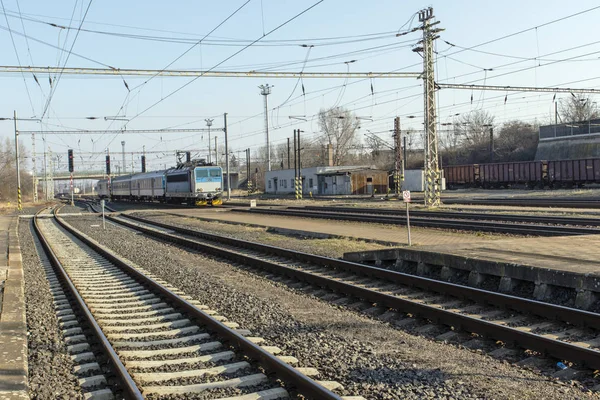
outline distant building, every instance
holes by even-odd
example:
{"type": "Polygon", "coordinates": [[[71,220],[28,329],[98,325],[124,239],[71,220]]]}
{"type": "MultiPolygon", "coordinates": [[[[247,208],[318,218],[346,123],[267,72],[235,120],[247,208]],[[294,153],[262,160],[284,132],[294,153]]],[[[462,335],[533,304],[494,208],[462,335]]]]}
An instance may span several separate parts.
{"type": "Polygon", "coordinates": [[[591,120],[574,123],[540,126],[539,131],[539,140],[535,160],[563,160],[593,158],[600,158],[600,119],[593,119],[591,120]]]}
{"type": "MultiPolygon", "coordinates": [[[[388,172],[372,168],[368,166],[350,166],[332,167],[321,167],[304,168],[301,170],[303,195],[311,192],[316,195],[342,195],[363,194],[386,193],[388,188],[388,172]]],[[[266,172],[265,179],[265,192],[271,194],[295,194],[294,181],[295,169],[285,169],[266,172]]]]}

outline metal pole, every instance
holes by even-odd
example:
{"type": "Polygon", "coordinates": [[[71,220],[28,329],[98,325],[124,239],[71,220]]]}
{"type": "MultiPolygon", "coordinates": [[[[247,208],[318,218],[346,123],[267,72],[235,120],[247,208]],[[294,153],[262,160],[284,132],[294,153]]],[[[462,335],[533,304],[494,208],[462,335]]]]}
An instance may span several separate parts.
{"type": "Polygon", "coordinates": [[[32,186],[33,192],[32,199],[35,204],[38,200],[37,185],[36,166],[36,162],[35,141],[35,135],[36,134],[32,133],[32,186]]]}
{"type": "Polygon", "coordinates": [[[229,201],[231,198],[231,182],[230,178],[229,159],[228,143],[227,122],[227,113],[224,113],[224,128],[223,128],[225,136],[225,142],[226,164],[226,172],[227,176],[226,180],[227,184],[227,200],[229,201]]]}
{"type": "Polygon", "coordinates": [[[287,141],[287,168],[290,169],[290,139],[288,136],[287,141]]]}
{"type": "Polygon", "coordinates": [[[17,128],[17,115],[15,109],[14,114],[14,118],[15,140],[15,145],[16,163],[17,185],[17,207],[18,211],[22,211],[21,189],[20,174],[19,147],[18,142],[18,138],[19,134],[17,128]]]}
{"type": "Polygon", "coordinates": [[[247,183],[247,187],[248,195],[250,195],[251,188],[252,182],[251,184],[250,156],[250,149],[246,149],[245,151],[246,155],[246,167],[247,183]]]}
{"type": "Polygon", "coordinates": [[[494,161],[494,140],[493,131],[493,127],[490,127],[490,133],[489,131],[490,139],[490,162],[493,163],[494,161]]]}
{"type": "Polygon", "coordinates": [[[409,204],[410,203],[406,202],[406,209],[407,223],[408,241],[408,246],[410,246],[412,245],[411,240],[410,219],[409,214],[409,204]]]}
{"type": "Polygon", "coordinates": [[[105,201],[103,198],[101,201],[102,214],[103,230],[105,230],[105,201]]]}
{"type": "Polygon", "coordinates": [[[210,163],[211,163],[211,157],[212,159],[211,150],[211,130],[210,130],[212,125],[213,119],[205,119],[208,129],[208,158],[207,162],[210,163]]]}
{"type": "Polygon", "coordinates": [[[71,200],[71,206],[74,206],[74,187],[73,174],[71,171],[70,178],[70,182],[71,200]]]}
{"type": "Polygon", "coordinates": [[[266,144],[267,148],[267,171],[271,171],[271,154],[269,134],[268,117],[268,101],[267,97],[271,92],[272,85],[266,84],[264,85],[260,85],[261,93],[264,97],[264,103],[265,125],[266,144]]]}
{"type": "Polygon", "coordinates": [[[302,199],[303,191],[302,169],[301,158],[301,147],[300,136],[301,130],[297,129],[298,152],[298,162],[299,182],[300,190],[299,195],[300,193],[300,199],[302,199]]]}
{"type": "Polygon", "coordinates": [[[127,173],[126,168],[125,150],[125,141],[121,141],[122,149],[122,173],[125,174],[127,173]]]}
{"type": "Polygon", "coordinates": [[[43,168],[44,176],[44,190],[45,200],[48,201],[49,199],[48,194],[48,190],[47,171],[47,162],[46,147],[46,143],[44,138],[44,164],[44,170],[43,168]]]}
{"type": "Polygon", "coordinates": [[[214,138],[215,143],[214,148],[215,146],[215,158],[214,163],[215,165],[219,165],[218,152],[218,138],[216,135],[214,138]]]}

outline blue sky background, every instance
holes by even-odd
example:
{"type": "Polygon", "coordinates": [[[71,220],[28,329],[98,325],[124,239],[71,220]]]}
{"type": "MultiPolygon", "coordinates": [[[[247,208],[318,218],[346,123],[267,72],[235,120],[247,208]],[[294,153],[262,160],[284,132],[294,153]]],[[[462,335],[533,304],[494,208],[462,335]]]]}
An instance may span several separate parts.
{"type": "MultiPolygon", "coordinates": [[[[327,0],[216,69],[245,71],[269,68],[274,71],[307,71],[356,72],[421,71],[421,58],[410,49],[420,39],[420,31],[397,38],[394,33],[411,25],[406,24],[420,8],[431,6],[444,31],[438,43],[437,80],[441,82],[503,85],[554,86],[597,88],[599,84],[600,40],[593,33],[600,15],[599,9],[514,36],[453,55],[457,50],[443,41],[467,48],[600,5],[597,1],[442,1],[435,3],[377,0],[369,1],[327,0]],[[382,33],[379,37],[336,39],[332,38],[364,35],[382,33]],[[298,44],[312,44],[310,51],[298,44]]],[[[42,124],[43,130],[122,128],[125,121],[104,121],[103,116],[123,115],[134,120],[126,124],[128,129],[177,127],[205,128],[204,118],[215,118],[214,127],[222,126],[222,113],[228,112],[230,146],[235,152],[264,145],[263,101],[257,86],[268,82],[275,86],[269,99],[272,143],[284,143],[294,128],[304,129],[307,141],[319,134],[315,116],[320,109],[342,104],[360,116],[374,119],[361,121],[361,131],[377,132],[383,139],[389,139],[394,116],[401,115],[403,128],[422,129],[422,87],[416,79],[306,79],[300,83],[295,79],[201,78],[143,114],[139,113],[187,82],[190,78],[156,78],[129,93],[120,77],[98,77],[62,75],[42,124]],[[307,122],[288,119],[290,115],[307,115],[307,122]],[[301,84],[307,93],[302,97],[301,84]],[[101,119],[88,120],[90,115],[101,119]]],[[[161,69],[191,47],[189,40],[198,40],[245,2],[241,1],[96,1],[92,2],[82,28],[112,33],[186,39],[187,43],[149,41],[81,31],[73,47],[73,52],[117,68],[161,69]]],[[[40,40],[68,50],[77,33],[45,24],[79,26],[90,0],[49,2],[20,0],[21,23],[16,0],[2,0],[11,29],[32,37],[27,41],[15,33],[15,43],[22,65],[63,66],[67,53],[35,41],[40,40]]],[[[316,2],[312,0],[251,0],[243,9],[211,35],[210,39],[237,39],[232,46],[200,44],[169,68],[176,69],[209,69],[242,48],[242,40],[254,40],[316,2]]],[[[444,90],[439,93],[439,122],[450,122],[454,116],[482,108],[494,115],[497,124],[514,119],[543,122],[551,121],[554,94],[444,90]]],[[[47,135],[46,142],[54,152],[65,153],[70,146],[78,153],[92,151],[121,152],[120,140],[126,140],[126,151],[153,150],[208,149],[207,134],[104,135],[100,136],[47,135]]],[[[39,87],[31,74],[25,74],[31,105],[21,74],[1,74],[0,117],[10,117],[15,109],[20,118],[41,117],[50,89],[47,75],[38,75],[39,87]]],[[[9,32],[0,30],[0,65],[18,65],[9,32]]],[[[80,170],[102,166],[102,155],[79,158],[80,170]]],[[[149,154],[149,168],[172,164],[175,157],[149,154]]],[[[68,67],[98,67],[102,65],[71,55],[68,60],[68,67]]],[[[0,122],[0,136],[7,137],[14,135],[12,121],[0,122]]],[[[135,88],[148,78],[125,77],[129,88],[135,88]]],[[[39,122],[19,122],[21,129],[40,129],[39,122]]],[[[31,147],[31,137],[22,137],[23,146],[31,147]]],[[[7,20],[1,15],[0,27],[7,28],[7,20]]],[[[44,144],[38,134],[38,152],[44,144]]],[[[412,27],[419,23],[415,16],[412,27]]]]}

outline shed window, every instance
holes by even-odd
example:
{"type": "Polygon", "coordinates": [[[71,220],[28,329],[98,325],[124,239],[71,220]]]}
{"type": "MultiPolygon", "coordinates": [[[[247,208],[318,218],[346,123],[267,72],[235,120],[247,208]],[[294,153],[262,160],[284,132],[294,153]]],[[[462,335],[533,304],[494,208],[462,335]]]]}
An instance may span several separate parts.
{"type": "Polygon", "coordinates": [[[313,179],[311,178],[309,178],[309,187],[311,187],[312,189],[313,185],[313,179]]]}
{"type": "Polygon", "coordinates": [[[367,177],[367,183],[372,183],[373,179],[372,177],[367,177]]]}
{"type": "Polygon", "coordinates": [[[271,189],[272,188],[272,184],[270,179],[268,182],[268,188],[271,189]]]}

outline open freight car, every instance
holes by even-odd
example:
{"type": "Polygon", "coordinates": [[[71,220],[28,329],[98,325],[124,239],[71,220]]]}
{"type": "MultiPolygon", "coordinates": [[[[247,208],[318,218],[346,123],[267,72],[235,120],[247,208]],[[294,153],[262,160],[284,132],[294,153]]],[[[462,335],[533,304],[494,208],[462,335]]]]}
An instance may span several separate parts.
{"type": "Polygon", "coordinates": [[[548,169],[548,185],[552,187],[567,187],[582,186],[586,184],[591,184],[600,183],[600,159],[594,159],[561,160],[547,161],[548,169]]]}

